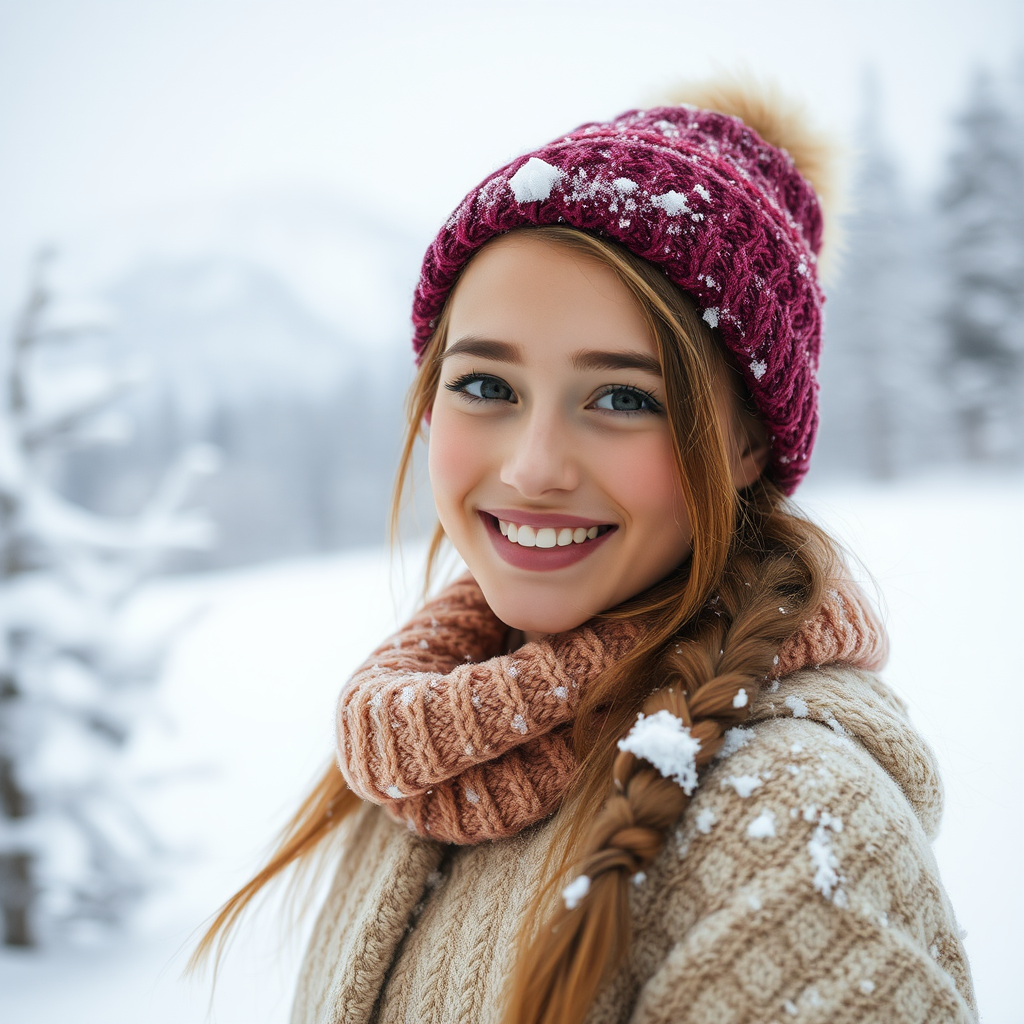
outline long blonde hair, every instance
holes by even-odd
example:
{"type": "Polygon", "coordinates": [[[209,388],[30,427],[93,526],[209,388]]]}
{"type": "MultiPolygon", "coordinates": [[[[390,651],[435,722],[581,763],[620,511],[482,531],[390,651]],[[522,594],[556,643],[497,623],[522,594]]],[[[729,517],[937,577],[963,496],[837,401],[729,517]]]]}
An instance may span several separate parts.
{"type": "MultiPolygon", "coordinates": [[[[686,809],[689,799],[680,787],[616,745],[640,712],[666,709],[681,719],[701,742],[698,767],[707,764],[719,749],[726,730],[740,722],[770,673],[778,649],[819,603],[841,560],[827,534],[791,510],[783,494],[764,478],[738,492],[732,480],[730,444],[752,415],[719,343],[686,296],[657,269],[616,244],[567,226],[526,228],[574,254],[609,266],[633,296],[658,346],[678,473],[693,530],[692,556],[675,574],[605,615],[618,618],[645,616],[645,637],[630,655],[592,683],[583,698],[572,738],[580,767],[553,823],[553,839],[542,885],[524,918],[508,988],[505,1020],[510,1024],[573,1024],[582,1020],[600,988],[626,954],[630,939],[628,881],[658,856],[668,830],[686,809]],[[576,874],[590,878],[590,891],[573,911],[556,898],[559,887],[576,874]],[[732,381],[734,424],[722,423],[718,398],[723,380],[732,381]],[[747,708],[734,708],[733,699],[741,686],[749,696],[747,708]],[[602,726],[595,735],[588,727],[599,710],[602,726]]],[[[283,831],[268,864],[222,906],[191,957],[190,968],[212,955],[218,960],[231,930],[255,896],[290,866],[307,864],[334,830],[360,804],[333,762],[283,831]]],[[[394,536],[415,449],[438,387],[449,318],[445,310],[426,349],[407,401],[408,423],[393,496],[392,527],[394,536]]],[[[429,546],[428,579],[446,538],[439,525],[429,546]]]]}

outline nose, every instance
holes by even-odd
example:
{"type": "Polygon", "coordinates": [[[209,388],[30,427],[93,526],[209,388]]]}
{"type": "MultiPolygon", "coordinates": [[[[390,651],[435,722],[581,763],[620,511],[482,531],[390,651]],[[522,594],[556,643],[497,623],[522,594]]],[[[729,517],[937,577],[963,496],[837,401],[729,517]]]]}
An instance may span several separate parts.
{"type": "Polygon", "coordinates": [[[502,482],[516,489],[526,498],[540,498],[552,491],[572,491],[579,485],[579,465],[576,445],[567,425],[555,414],[535,411],[523,418],[521,429],[514,432],[506,442],[508,446],[504,454],[500,476],[502,482]]]}

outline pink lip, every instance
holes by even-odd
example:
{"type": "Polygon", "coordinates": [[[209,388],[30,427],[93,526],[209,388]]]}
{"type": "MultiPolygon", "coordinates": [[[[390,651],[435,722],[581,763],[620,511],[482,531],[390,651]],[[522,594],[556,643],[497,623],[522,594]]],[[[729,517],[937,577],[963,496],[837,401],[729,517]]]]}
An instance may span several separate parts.
{"type": "Polygon", "coordinates": [[[521,525],[526,525],[537,528],[550,527],[564,527],[571,528],[610,525],[607,521],[599,521],[577,516],[563,515],[551,513],[540,513],[511,509],[495,509],[489,508],[480,510],[500,520],[521,525]]]}
{"type": "MultiPolygon", "coordinates": [[[[542,548],[525,548],[508,540],[501,534],[496,518],[497,512],[486,513],[481,510],[479,514],[498,555],[507,563],[517,568],[536,571],[547,571],[565,568],[581,561],[590,555],[610,537],[618,531],[616,527],[592,540],[579,544],[571,544],[564,547],[542,548]]],[[[591,521],[569,517],[547,516],[536,514],[524,520],[510,519],[518,524],[543,527],[547,525],[580,526],[605,525],[591,521]]]]}

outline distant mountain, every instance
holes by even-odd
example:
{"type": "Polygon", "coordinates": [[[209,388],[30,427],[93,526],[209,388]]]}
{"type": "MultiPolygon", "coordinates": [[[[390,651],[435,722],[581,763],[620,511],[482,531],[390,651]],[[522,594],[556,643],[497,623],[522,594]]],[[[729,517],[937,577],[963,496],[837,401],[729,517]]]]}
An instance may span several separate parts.
{"type": "MultiPolygon", "coordinates": [[[[182,211],[104,238],[105,251],[89,266],[86,251],[73,254],[72,269],[79,279],[78,295],[102,299],[112,322],[88,347],[90,360],[141,364],[149,376],[124,402],[135,425],[135,436],[127,446],[70,453],[61,469],[65,488],[76,500],[109,514],[136,508],[166,462],[191,440],[211,441],[224,451],[224,470],[199,494],[220,523],[223,540],[218,551],[186,565],[224,565],[381,540],[403,419],[402,404],[412,371],[408,314],[421,246],[405,232],[338,205],[305,198],[182,211]]],[[[70,348],[63,359],[82,358],[70,348]]]]}
{"type": "Polygon", "coordinates": [[[384,348],[408,344],[411,296],[422,252],[421,243],[405,231],[331,199],[306,195],[266,197],[160,212],[119,231],[105,233],[101,245],[86,246],[75,258],[79,277],[88,280],[93,297],[103,296],[114,314],[115,326],[109,337],[113,356],[142,356],[160,381],[189,394],[185,407],[196,411],[262,394],[290,391],[321,395],[362,354],[377,354],[384,348]]]}
{"type": "Polygon", "coordinates": [[[287,394],[320,399],[336,387],[362,353],[350,337],[309,310],[276,273],[239,257],[199,255],[177,260],[149,260],[132,269],[108,291],[106,297],[118,316],[110,338],[113,356],[141,358],[153,373],[153,386],[167,392],[190,422],[207,419],[222,406],[240,406],[259,398],[287,394]]]}

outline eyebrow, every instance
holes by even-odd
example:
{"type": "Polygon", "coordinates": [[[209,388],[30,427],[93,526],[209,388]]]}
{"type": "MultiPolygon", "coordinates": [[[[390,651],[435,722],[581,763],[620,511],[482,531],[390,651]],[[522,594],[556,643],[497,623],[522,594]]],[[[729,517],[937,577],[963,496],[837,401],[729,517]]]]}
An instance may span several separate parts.
{"type": "MultiPolygon", "coordinates": [[[[654,356],[634,351],[578,350],[570,355],[571,365],[578,370],[618,370],[631,369],[643,371],[659,377],[662,373],[660,361],[654,356]]],[[[498,340],[468,336],[448,346],[441,355],[442,361],[453,355],[468,355],[521,366],[524,362],[521,346],[498,340]]]]}
{"type": "Polygon", "coordinates": [[[605,370],[634,369],[644,371],[660,377],[662,373],[660,362],[656,357],[633,351],[579,350],[572,354],[571,363],[577,370],[605,370]]]}
{"type": "Polygon", "coordinates": [[[520,346],[507,342],[471,336],[467,336],[448,346],[441,354],[441,360],[457,355],[466,355],[479,357],[516,365],[522,365],[523,361],[522,352],[520,346]]]}

